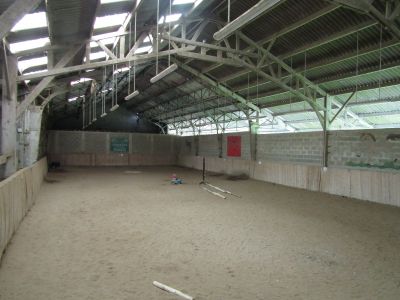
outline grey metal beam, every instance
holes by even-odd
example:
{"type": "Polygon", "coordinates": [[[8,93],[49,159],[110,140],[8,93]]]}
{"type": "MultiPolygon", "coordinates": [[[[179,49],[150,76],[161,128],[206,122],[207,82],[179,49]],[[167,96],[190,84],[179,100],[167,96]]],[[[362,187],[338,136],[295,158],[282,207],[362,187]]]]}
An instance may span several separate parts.
{"type": "Polygon", "coordinates": [[[231,22],[227,24],[221,29],[215,33],[213,36],[215,40],[221,40],[229,36],[239,29],[253,21],[257,18],[266,13],[278,5],[284,2],[286,0],[261,0],[247,11],[241,15],[231,22]]]}
{"type": "Polygon", "coordinates": [[[362,0],[332,0],[332,1],[337,3],[338,4],[344,5],[356,10],[358,10],[364,13],[368,13],[369,11],[369,7],[371,0],[366,1],[362,0]]]}
{"type": "Polygon", "coordinates": [[[260,109],[255,105],[249,102],[243,97],[239,94],[235,93],[228,88],[224,86],[203,74],[197,70],[191,67],[186,65],[175,59],[173,61],[181,68],[186,71],[195,76],[201,81],[205,83],[206,85],[214,87],[218,90],[220,94],[226,97],[229,97],[243,104],[256,111],[260,112],[260,109]]]}
{"type": "Polygon", "coordinates": [[[200,42],[190,39],[181,38],[173,36],[169,36],[168,34],[164,34],[163,33],[162,38],[167,39],[165,40],[169,39],[172,41],[177,42],[182,44],[186,44],[211,50],[218,50],[223,51],[226,53],[232,53],[238,55],[242,55],[254,58],[258,58],[260,56],[259,55],[248,52],[230,48],[207,43],[203,42],[200,42]]]}
{"type": "Polygon", "coordinates": [[[146,37],[147,37],[148,33],[142,33],[139,37],[138,39],[132,47],[126,56],[126,57],[130,57],[133,56],[136,51],[140,46],[143,42],[146,37]]]}
{"type": "MultiPolygon", "coordinates": [[[[48,84],[52,82],[55,77],[56,76],[49,76],[41,80],[41,82],[37,85],[35,87],[19,105],[18,104],[17,111],[17,116],[20,116],[29,106],[40,94],[48,85],[48,84]]],[[[55,69],[64,67],[66,65],[71,61],[78,52],[79,51],[81,47],[78,47],[71,49],[62,57],[60,61],[56,64],[55,69]]]]}
{"type": "MultiPolygon", "coordinates": [[[[308,44],[296,49],[292,51],[278,56],[278,58],[282,60],[286,59],[303,52],[309,49],[313,49],[336,40],[354,33],[355,32],[366,29],[377,24],[377,21],[367,21],[361,24],[353,26],[345,30],[319,40],[308,44]]],[[[248,73],[248,71],[241,71],[224,77],[221,81],[228,81],[244,75],[248,73]]],[[[268,67],[269,63],[260,66],[263,68],[268,67]]]]}
{"type": "Polygon", "coordinates": [[[43,103],[41,103],[40,108],[43,110],[51,101],[53,99],[58,96],[69,92],[71,90],[69,89],[63,89],[54,92],[50,95],[46,97],[43,103]]]}
{"type": "MultiPolygon", "coordinates": [[[[282,36],[283,36],[319,18],[332,12],[340,7],[339,5],[329,5],[324,8],[296,22],[265,38],[257,42],[261,46],[262,46],[268,43],[272,46],[271,42],[282,36]]],[[[211,71],[217,68],[223,64],[215,64],[210,66],[202,71],[206,73],[211,71]]],[[[248,52],[249,47],[243,50],[248,52]]]]}
{"type": "Polygon", "coordinates": [[[375,17],[380,22],[385,26],[390,29],[393,34],[399,39],[400,39],[400,30],[394,20],[387,19],[384,14],[383,14],[379,11],[372,5],[369,6],[371,15],[375,17]]]}
{"type": "MultiPolygon", "coordinates": [[[[86,64],[67,67],[58,67],[47,71],[34,74],[27,75],[23,75],[18,77],[18,81],[30,80],[40,78],[51,76],[56,76],[70,73],[90,69],[94,69],[107,66],[120,64],[127,63],[131,61],[135,61],[139,64],[143,64],[156,59],[158,54],[152,53],[148,54],[135,55],[131,57],[120,58],[106,61],[103,61],[86,64]]],[[[193,50],[193,47],[189,46],[184,48],[168,50],[159,52],[157,57],[165,57],[171,54],[177,54],[181,52],[188,52],[193,50]]]]}
{"type": "Polygon", "coordinates": [[[312,82],[305,77],[300,73],[299,73],[294,70],[280,59],[272,54],[242,33],[240,31],[238,34],[240,38],[244,41],[250,46],[251,46],[260,51],[265,55],[273,62],[277,64],[287,71],[290,74],[296,78],[297,78],[306,84],[306,85],[314,90],[320,94],[320,95],[325,96],[326,92],[317,85],[312,82]]]}
{"type": "MultiPolygon", "coordinates": [[[[362,126],[366,127],[367,128],[372,128],[371,124],[368,123],[364,120],[355,114],[350,111],[349,114],[352,118],[360,122],[362,126]]],[[[337,108],[341,107],[341,100],[340,102],[337,98],[334,102],[334,103],[337,108]]],[[[348,77],[347,80],[355,82],[356,80],[352,77],[348,77]]],[[[262,97],[264,102],[265,95],[260,95],[260,100],[262,97]]],[[[304,111],[298,111],[298,113],[303,112],[310,111],[314,111],[312,110],[306,110],[304,111]]],[[[354,104],[360,104],[360,106],[363,102],[358,101],[360,102],[355,102],[354,104]]],[[[349,103],[348,106],[353,106],[353,103],[351,103],[349,103]]],[[[283,94],[285,93],[287,94],[289,92],[282,92],[279,94],[283,94]]],[[[251,100],[253,102],[257,100],[255,98],[251,100]]],[[[350,125],[354,127],[351,122],[347,124],[350,125]]],[[[330,83],[328,82],[323,82],[320,84],[325,83],[330,83]]],[[[277,95],[276,94],[276,93],[273,95],[271,93],[271,96],[277,95]]],[[[274,115],[277,117],[280,115],[278,114],[279,115],[274,115]]],[[[264,103],[262,106],[263,107],[264,107],[264,103]]],[[[265,106],[266,107],[268,107],[268,105],[265,106]]],[[[388,101],[383,101],[386,102],[388,101]]]]}
{"type": "MultiPolygon", "coordinates": [[[[326,60],[318,61],[307,66],[307,72],[315,70],[321,68],[326,68],[333,65],[349,60],[356,58],[356,57],[361,58],[367,55],[373,54],[374,53],[378,53],[383,50],[399,46],[400,42],[393,42],[392,40],[386,42],[381,45],[377,44],[363,49],[359,49],[358,54],[356,50],[353,52],[347,53],[343,55],[326,60]]],[[[223,82],[232,80],[238,75],[231,75],[233,76],[228,76],[221,79],[223,82]]],[[[304,68],[299,68],[294,71],[304,74],[304,68]]],[[[238,90],[249,88],[247,84],[240,88],[238,90]]],[[[283,79],[288,77],[286,75],[283,79]]],[[[241,76],[245,74],[241,74],[241,76]]]]}
{"type": "MultiPolygon", "coordinates": [[[[139,1],[141,2],[135,1],[135,4],[132,10],[128,15],[126,19],[121,27],[118,31],[120,32],[122,31],[126,31],[133,18],[137,12],[144,1],[139,1]]],[[[116,40],[113,45],[113,49],[116,47],[121,38],[121,36],[117,36],[116,40]]],[[[131,46],[130,44],[129,47],[131,46]]]]}
{"type": "Polygon", "coordinates": [[[396,110],[392,111],[388,111],[378,112],[362,113],[358,113],[358,116],[363,117],[370,117],[383,116],[396,115],[400,115],[400,110],[396,110]]]}
{"type": "Polygon", "coordinates": [[[393,19],[390,19],[390,16],[386,17],[384,13],[381,12],[376,8],[372,5],[373,0],[334,0],[334,2],[356,9],[362,12],[363,13],[367,13],[377,20],[386,27],[389,28],[392,33],[399,39],[400,39],[400,30],[396,23],[395,23],[393,19]]]}
{"type": "MultiPolygon", "coordinates": [[[[263,54],[268,56],[272,61],[276,63],[299,80],[304,83],[305,87],[303,88],[306,92],[309,89],[311,89],[323,96],[329,96],[325,91],[316,84],[313,83],[300,73],[295,72],[291,67],[286,64],[281,60],[273,55],[246,36],[242,33],[238,33],[241,39],[242,39],[249,45],[254,47],[263,53],[263,54]]],[[[363,120],[358,116],[351,111],[347,113],[364,125],[370,128],[372,126],[363,120]]],[[[321,120],[321,116],[319,114],[320,108],[310,98],[311,102],[305,99],[315,110],[319,119],[321,120]]],[[[339,100],[334,96],[328,99],[335,105],[338,106],[342,105],[339,100]]],[[[327,121],[323,121],[324,122],[320,124],[325,124],[327,121]]]]}
{"type": "MultiPolygon", "coordinates": [[[[339,116],[342,111],[353,97],[355,95],[356,91],[354,91],[342,105],[337,112],[329,122],[332,123],[333,123],[335,119],[339,116]]],[[[329,119],[329,116],[328,117],[329,119]]]]}
{"type": "Polygon", "coordinates": [[[215,62],[222,63],[225,65],[235,66],[236,67],[240,67],[240,64],[229,58],[226,58],[209,55],[205,54],[190,52],[185,52],[183,51],[177,54],[180,55],[178,56],[194,59],[211,62],[215,62]]]}
{"type": "MultiPolygon", "coordinates": [[[[391,98],[377,99],[371,100],[359,101],[347,104],[347,107],[353,107],[378,104],[383,104],[396,102],[400,102],[400,97],[393,97],[391,98]]],[[[305,113],[309,112],[313,112],[313,110],[311,109],[298,109],[300,110],[295,110],[279,112],[280,113],[274,113],[273,116],[283,116],[287,115],[305,113]]]]}
{"type": "Polygon", "coordinates": [[[33,10],[38,7],[42,0],[14,0],[14,2],[4,11],[0,17],[0,40],[2,40],[18,22],[22,17],[33,10]]]}
{"type": "Polygon", "coordinates": [[[394,21],[400,14],[400,2],[398,2],[395,7],[391,13],[391,14],[388,19],[390,20],[388,21],[394,21]]]}
{"type": "Polygon", "coordinates": [[[101,40],[97,40],[95,41],[99,46],[107,55],[113,59],[117,59],[117,56],[107,47],[104,44],[101,40]]]}

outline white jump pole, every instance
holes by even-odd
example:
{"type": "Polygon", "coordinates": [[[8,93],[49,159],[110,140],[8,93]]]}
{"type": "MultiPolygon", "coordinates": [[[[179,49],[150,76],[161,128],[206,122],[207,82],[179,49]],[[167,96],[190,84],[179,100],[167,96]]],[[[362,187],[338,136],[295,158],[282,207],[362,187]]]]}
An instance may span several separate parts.
{"type": "Polygon", "coordinates": [[[163,290],[171,293],[181,297],[188,300],[194,300],[194,297],[187,295],[180,291],[166,285],[156,281],[153,281],[153,285],[163,290]]]}

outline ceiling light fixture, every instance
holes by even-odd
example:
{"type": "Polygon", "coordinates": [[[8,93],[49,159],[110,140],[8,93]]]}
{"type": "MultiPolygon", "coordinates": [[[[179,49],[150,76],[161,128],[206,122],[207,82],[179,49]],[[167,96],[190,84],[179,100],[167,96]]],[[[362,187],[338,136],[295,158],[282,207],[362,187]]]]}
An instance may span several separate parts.
{"type": "Polygon", "coordinates": [[[112,112],[119,108],[119,105],[117,104],[115,105],[114,106],[110,108],[111,113],[112,112]]]}
{"type": "Polygon", "coordinates": [[[134,92],[130,94],[125,97],[125,100],[128,101],[135,97],[139,95],[139,91],[137,90],[134,91],[134,92]]]}
{"type": "Polygon", "coordinates": [[[153,83],[154,83],[160,80],[173,72],[177,70],[178,66],[176,64],[172,64],[167,68],[150,79],[150,82],[153,83]]]}

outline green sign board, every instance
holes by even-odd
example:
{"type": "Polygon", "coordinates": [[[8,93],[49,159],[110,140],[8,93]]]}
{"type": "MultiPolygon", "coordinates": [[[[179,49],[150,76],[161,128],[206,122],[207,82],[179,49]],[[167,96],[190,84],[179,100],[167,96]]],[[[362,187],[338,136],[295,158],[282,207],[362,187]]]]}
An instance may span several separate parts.
{"type": "Polygon", "coordinates": [[[115,138],[111,138],[111,152],[124,153],[128,153],[129,151],[129,139],[124,137],[113,137],[115,138]]]}

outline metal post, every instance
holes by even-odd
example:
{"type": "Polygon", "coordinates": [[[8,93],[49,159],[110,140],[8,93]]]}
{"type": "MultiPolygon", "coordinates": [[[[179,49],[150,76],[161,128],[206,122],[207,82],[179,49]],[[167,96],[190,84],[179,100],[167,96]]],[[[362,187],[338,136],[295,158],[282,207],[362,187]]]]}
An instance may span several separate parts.
{"type": "Polygon", "coordinates": [[[205,183],[206,182],[205,179],[205,157],[203,157],[203,162],[202,177],[202,182],[205,183]]]}
{"type": "Polygon", "coordinates": [[[329,149],[329,126],[330,128],[329,116],[331,109],[331,104],[329,101],[328,96],[324,96],[324,105],[325,109],[324,114],[323,133],[324,137],[323,146],[323,165],[324,169],[328,167],[329,149]]]}

